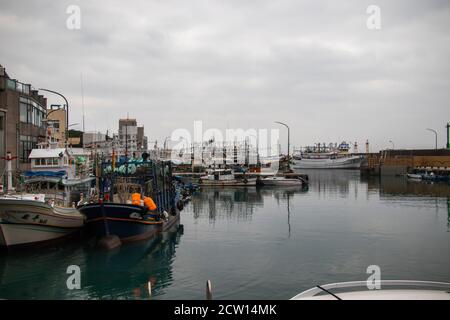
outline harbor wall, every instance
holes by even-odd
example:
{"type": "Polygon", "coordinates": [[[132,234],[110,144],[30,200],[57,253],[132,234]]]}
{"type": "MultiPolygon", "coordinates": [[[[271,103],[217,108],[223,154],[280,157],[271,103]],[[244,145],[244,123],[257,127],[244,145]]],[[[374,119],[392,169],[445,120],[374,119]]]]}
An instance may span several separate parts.
{"type": "Polygon", "coordinates": [[[365,164],[361,169],[362,173],[370,175],[393,175],[404,174],[412,171],[415,169],[421,169],[434,170],[442,172],[450,172],[450,149],[444,149],[430,150],[424,149],[426,150],[384,150],[379,153],[367,154],[365,164]]]}

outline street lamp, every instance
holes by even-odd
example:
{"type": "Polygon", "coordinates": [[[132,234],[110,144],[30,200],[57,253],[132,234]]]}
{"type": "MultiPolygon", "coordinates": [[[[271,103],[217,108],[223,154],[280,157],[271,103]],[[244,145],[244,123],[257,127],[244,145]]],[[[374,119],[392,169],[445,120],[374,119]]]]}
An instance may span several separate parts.
{"type": "Polygon", "coordinates": [[[66,130],[65,134],[66,144],[68,140],[68,133],[69,115],[69,104],[66,98],[62,94],[55,91],[50,90],[42,88],[39,89],[39,90],[48,92],[53,93],[60,96],[61,97],[65,100],[66,104],[66,130]]]}
{"type": "Polygon", "coordinates": [[[291,154],[289,153],[290,147],[290,129],[288,125],[282,122],[276,121],[275,122],[275,123],[280,124],[286,127],[288,131],[288,147],[287,152],[288,162],[290,158],[289,156],[291,154]]]}
{"type": "Polygon", "coordinates": [[[393,141],[391,140],[388,141],[392,144],[392,149],[395,149],[395,146],[393,141]]]}
{"type": "Polygon", "coordinates": [[[429,128],[426,128],[426,130],[430,130],[428,131],[434,132],[435,136],[435,149],[437,149],[437,131],[433,129],[429,128]]]}

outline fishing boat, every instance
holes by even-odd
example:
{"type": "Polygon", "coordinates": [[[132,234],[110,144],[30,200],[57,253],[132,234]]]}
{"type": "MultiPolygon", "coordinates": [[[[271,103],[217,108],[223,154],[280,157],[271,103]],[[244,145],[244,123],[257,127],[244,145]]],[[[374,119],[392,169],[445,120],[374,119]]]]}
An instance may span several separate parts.
{"type": "Polygon", "coordinates": [[[57,239],[68,236],[77,231],[84,225],[84,217],[80,214],[76,208],[71,208],[54,205],[52,201],[46,203],[44,194],[21,194],[17,195],[7,195],[0,198],[0,246],[4,246],[8,247],[21,245],[41,243],[57,239]]]}
{"type": "Polygon", "coordinates": [[[339,146],[333,146],[331,143],[329,146],[325,146],[325,144],[311,147],[306,147],[302,149],[298,150],[294,153],[292,161],[294,169],[359,169],[364,159],[361,156],[349,153],[350,146],[346,142],[342,142],[339,146]]]}
{"type": "Polygon", "coordinates": [[[208,170],[206,175],[201,177],[198,182],[200,186],[256,186],[257,178],[251,177],[244,173],[238,177],[237,177],[232,169],[212,169],[208,170]]]}
{"type": "Polygon", "coordinates": [[[431,171],[432,172],[425,171],[421,173],[420,172],[406,174],[406,178],[413,180],[418,180],[432,182],[445,182],[449,181],[450,177],[450,176],[446,175],[442,175],[436,174],[435,173],[431,171]]]}
{"type": "Polygon", "coordinates": [[[93,178],[88,176],[80,176],[81,169],[86,163],[75,163],[69,150],[63,148],[59,149],[33,149],[29,157],[31,161],[31,171],[24,172],[21,178],[20,190],[15,190],[12,186],[12,175],[11,162],[12,158],[9,153],[7,159],[8,185],[7,192],[0,197],[0,245],[8,247],[41,243],[59,239],[72,234],[79,230],[84,224],[84,218],[75,207],[75,202],[81,198],[80,192],[88,193],[93,178]]]}
{"type": "Polygon", "coordinates": [[[302,186],[303,182],[301,178],[299,177],[293,177],[275,176],[271,176],[259,180],[259,184],[263,185],[264,186],[302,186]]]}
{"type": "Polygon", "coordinates": [[[291,298],[291,300],[450,300],[450,283],[425,281],[405,280],[380,280],[379,283],[374,283],[379,285],[379,289],[369,289],[367,281],[359,281],[335,283],[318,286],[305,291],[291,298]]]}
{"type": "Polygon", "coordinates": [[[99,203],[91,203],[83,205],[78,208],[82,214],[86,216],[87,222],[87,226],[92,233],[99,239],[105,236],[112,235],[117,235],[122,242],[128,242],[142,240],[151,238],[158,233],[166,230],[178,223],[180,217],[179,212],[175,214],[152,212],[145,206],[110,202],[103,202],[99,203]]]}
{"type": "Polygon", "coordinates": [[[88,233],[98,239],[113,235],[117,236],[121,242],[127,242],[148,239],[178,223],[180,218],[181,198],[181,192],[175,187],[175,183],[172,179],[170,162],[160,161],[149,161],[145,159],[140,161],[126,161],[118,164],[117,168],[111,168],[111,164],[107,168],[103,163],[100,178],[99,199],[79,204],[78,209],[86,218],[88,233]],[[132,171],[127,169],[133,167],[132,171]]]}
{"type": "Polygon", "coordinates": [[[415,180],[422,180],[422,174],[419,174],[409,173],[405,175],[407,176],[407,178],[415,180]]]}

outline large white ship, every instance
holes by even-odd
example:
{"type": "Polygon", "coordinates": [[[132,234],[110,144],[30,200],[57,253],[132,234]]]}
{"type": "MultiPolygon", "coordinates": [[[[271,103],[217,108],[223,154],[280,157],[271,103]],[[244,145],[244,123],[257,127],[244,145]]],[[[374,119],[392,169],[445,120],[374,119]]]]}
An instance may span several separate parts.
{"type": "Polygon", "coordinates": [[[294,169],[359,169],[364,158],[362,156],[349,153],[350,147],[348,143],[342,142],[339,146],[331,144],[327,146],[319,144],[313,147],[306,147],[294,153],[292,162],[294,169]]]}

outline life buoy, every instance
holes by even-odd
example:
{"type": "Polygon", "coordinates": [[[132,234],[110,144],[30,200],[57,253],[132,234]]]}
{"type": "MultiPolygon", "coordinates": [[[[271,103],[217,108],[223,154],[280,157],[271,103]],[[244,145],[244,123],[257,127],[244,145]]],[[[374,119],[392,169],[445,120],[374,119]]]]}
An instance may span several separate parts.
{"type": "Polygon", "coordinates": [[[247,177],[246,179],[245,177],[243,181],[246,185],[248,182],[247,177]]]}

